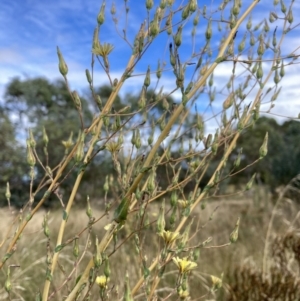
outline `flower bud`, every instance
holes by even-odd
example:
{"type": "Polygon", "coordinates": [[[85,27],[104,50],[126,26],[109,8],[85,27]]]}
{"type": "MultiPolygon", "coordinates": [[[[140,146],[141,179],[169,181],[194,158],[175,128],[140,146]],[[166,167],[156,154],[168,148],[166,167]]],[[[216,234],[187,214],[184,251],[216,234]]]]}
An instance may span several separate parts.
{"type": "Polygon", "coordinates": [[[252,16],[251,14],[249,18],[246,26],[247,30],[251,30],[252,24],[252,16]]]}
{"type": "Polygon", "coordinates": [[[92,210],[90,205],[89,196],[87,196],[87,204],[86,213],[87,215],[91,220],[92,216],[92,210]]]}
{"type": "Polygon", "coordinates": [[[161,131],[165,128],[165,124],[166,124],[165,120],[166,112],[162,114],[161,117],[158,118],[157,123],[158,124],[161,131]]]}
{"type": "Polygon", "coordinates": [[[196,15],[193,20],[193,25],[196,26],[198,25],[199,21],[199,14],[196,14],[196,15]]]}
{"type": "Polygon", "coordinates": [[[256,75],[257,79],[262,79],[263,75],[262,63],[260,62],[259,61],[257,72],[256,70],[256,75]]]}
{"type": "Polygon", "coordinates": [[[212,35],[212,27],[211,22],[212,24],[211,20],[209,20],[207,28],[205,34],[206,39],[209,40],[211,39],[212,35]]]}
{"type": "Polygon", "coordinates": [[[108,175],[107,177],[106,175],[105,182],[103,188],[104,192],[107,193],[109,189],[108,175]]]}
{"type": "Polygon", "coordinates": [[[77,141],[78,143],[78,144],[74,158],[76,163],[78,164],[79,163],[83,160],[84,154],[84,145],[85,133],[83,132],[79,132],[77,141]]]}
{"type": "Polygon", "coordinates": [[[28,144],[27,146],[27,161],[28,165],[32,167],[36,164],[36,160],[32,149],[28,144]]]}
{"type": "Polygon", "coordinates": [[[190,0],[190,1],[188,5],[190,12],[193,13],[197,10],[198,6],[197,4],[197,0],[190,0]]]}
{"type": "Polygon", "coordinates": [[[237,19],[235,15],[233,14],[231,14],[230,19],[230,29],[233,29],[236,25],[237,19]]]}
{"type": "Polygon", "coordinates": [[[178,199],[177,191],[175,190],[172,191],[170,202],[171,200],[171,206],[173,207],[177,205],[178,199]]]}
{"type": "Polygon", "coordinates": [[[137,131],[133,130],[132,135],[131,142],[134,147],[136,143],[136,132],[137,131]]]}
{"type": "Polygon", "coordinates": [[[182,41],[182,30],[183,26],[181,24],[178,28],[177,32],[174,38],[174,42],[177,47],[179,47],[181,45],[182,41]]]}
{"type": "Polygon", "coordinates": [[[141,146],[141,138],[139,129],[136,129],[136,137],[135,146],[138,150],[141,146]]]}
{"type": "Polygon", "coordinates": [[[93,258],[94,264],[95,267],[98,268],[101,266],[103,259],[102,261],[102,257],[99,247],[99,243],[97,235],[96,238],[95,243],[96,249],[96,253],[93,258]]]}
{"type": "Polygon", "coordinates": [[[283,0],[280,0],[281,5],[281,9],[282,13],[285,13],[287,9],[285,3],[284,4],[283,0]]]}
{"type": "Polygon", "coordinates": [[[242,149],[241,147],[238,154],[238,155],[235,161],[234,162],[234,167],[237,168],[239,167],[241,159],[242,149]]]}
{"type": "Polygon", "coordinates": [[[150,145],[151,146],[153,142],[154,134],[154,130],[152,130],[150,136],[148,138],[148,145],[150,145]]]}
{"type": "Polygon", "coordinates": [[[146,0],[146,6],[147,10],[150,10],[153,6],[154,5],[153,0],[146,0]]]}
{"type": "Polygon", "coordinates": [[[111,271],[109,261],[107,256],[105,260],[104,274],[108,279],[109,277],[111,273],[111,271]]]}
{"type": "Polygon", "coordinates": [[[238,16],[239,12],[240,12],[240,8],[238,4],[236,3],[235,3],[232,9],[232,13],[234,16],[238,16]]]}
{"type": "Polygon", "coordinates": [[[111,12],[112,15],[115,15],[116,13],[116,7],[114,2],[113,1],[111,8],[110,12],[111,12]]]}
{"type": "Polygon", "coordinates": [[[28,142],[30,147],[35,148],[36,144],[36,142],[34,138],[33,133],[31,129],[29,129],[29,137],[28,142]]]}
{"type": "Polygon", "coordinates": [[[230,235],[230,241],[231,243],[235,243],[237,241],[238,237],[239,223],[240,219],[239,217],[236,223],[235,227],[233,231],[230,235]]]}
{"type": "Polygon", "coordinates": [[[255,39],[253,34],[251,31],[250,42],[250,46],[254,46],[255,44],[255,39]]]}
{"type": "Polygon", "coordinates": [[[251,189],[253,184],[254,178],[255,180],[256,173],[254,173],[254,174],[246,185],[245,191],[246,190],[247,191],[251,189]]]}
{"type": "Polygon", "coordinates": [[[268,132],[267,132],[264,139],[263,143],[259,150],[260,159],[261,159],[267,155],[268,149],[268,132]]]}
{"type": "Polygon", "coordinates": [[[103,2],[101,6],[100,11],[97,17],[97,21],[100,27],[104,22],[105,20],[105,2],[103,2]]]}
{"type": "Polygon", "coordinates": [[[269,22],[272,23],[276,21],[278,17],[277,16],[275,13],[271,12],[270,11],[269,18],[269,22]]]}
{"type": "Polygon", "coordinates": [[[77,109],[77,110],[81,110],[81,101],[79,96],[77,92],[78,91],[74,91],[73,90],[72,95],[75,105],[77,109]]]}
{"type": "Polygon", "coordinates": [[[159,214],[157,222],[157,233],[159,233],[159,234],[163,232],[165,228],[165,200],[163,200],[159,211],[159,214]]]}
{"type": "Polygon", "coordinates": [[[274,79],[274,83],[277,85],[279,83],[280,79],[278,72],[278,69],[275,70],[274,79]]]}
{"type": "Polygon", "coordinates": [[[209,134],[206,139],[205,144],[205,148],[207,149],[211,146],[212,138],[212,134],[209,134]]]}
{"type": "Polygon", "coordinates": [[[246,34],[245,34],[242,40],[238,46],[238,51],[241,52],[244,50],[245,46],[246,34]]]}
{"type": "Polygon", "coordinates": [[[96,103],[100,111],[101,109],[102,111],[102,101],[100,96],[98,95],[96,95],[96,103]]]}
{"type": "Polygon", "coordinates": [[[68,68],[66,63],[65,62],[61,52],[60,51],[59,47],[57,45],[57,53],[59,60],[59,70],[61,74],[65,77],[66,76],[68,72],[68,68]]]}
{"type": "Polygon", "coordinates": [[[214,138],[211,149],[212,150],[212,154],[215,155],[217,152],[219,143],[218,142],[218,130],[217,130],[214,136],[214,138]]]}
{"type": "Polygon", "coordinates": [[[12,287],[10,279],[10,266],[8,266],[8,268],[5,282],[4,287],[7,293],[10,294],[12,287]]]}
{"type": "Polygon", "coordinates": [[[166,0],[161,0],[159,7],[162,9],[165,9],[167,4],[166,0]]]}
{"type": "Polygon", "coordinates": [[[73,254],[76,259],[78,258],[79,254],[79,253],[78,238],[75,238],[73,248],[73,254]]]}
{"type": "Polygon", "coordinates": [[[289,9],[289,11],[287,15],[287,21],[291,24],[293,21],[293,14],[292,9],[289,9]]]}
{"type": "Polygon", "coordinates": [[[44,144],[45,144],[46,148],[47,147],[49,140],[48,136],[46,132],[45,127],[43,127],[42,139],[44,144]]]}
{"type": "Polygon", "coordinates": [[[151,81],[150,78],[150,66],[148,66],[145,79],[144,81],[144,85],[147,89],[148,87],[149,86],[151,81]]]}
{"type": "Polygon", "coordinates": [[[155,181],[155,177],[156,175],[154,171],[152,171],[148,179],[147,186],[148,191],[151,193],[153,192],[156,186],[155,181]]]}
{"type": "Polygon", "coordinates": [[[225,110],[231,107],[233,103],[234,98],[232,94],[231,93],[223,103],[223,109],[225,110]]]}
{"type": "Polygon", "coordinates": [[[254,110],[253,111],[253,119],[254,121],[258,120],[259,116],[260,108],[260,102],[258,102],[254,110]]]}
{"type": "Polygon", "coordinates": [[[182,21],[186,19],[187,19],[188,15],[189,17],[190,12],[189,5],[187,4],[182,11],[182,15],[181,18],[182,16],[182,21]]]}
{"type": "Polygon", "coordinates": [[[86,74],[86,77],[89,84],[91,85],[92,81],[91,75],[88,69],[85,70],[86,74]]]}
{"type": "Polygon", "coordinates": [[[6,191],[5,196],[9,203],[11,196],[10,187],[9,182],[7,182],[6,189],[6,191]]]}
{"type": "Polygon", "coordinates": [[[159,32],[159,25],[158,20],[153,20],[150,24],[150,28],[149,32],[151,37],[154,38],[159,32]]]}
{"type": "Polygon", "coordinates": [[[260,56],[262,56],[264,53],[265,52],[264,41],[262,37],[260,37],[260,40],[259,45],[257,50],[257,54],[260,56]]]}
{"type": "Polygon", "coordinates": [[[140,97],[138,101],[138,106],[140,109],[144,109],[146,106],[146,92],[145,87],[143,87],[141,93],[140,97]]]}
{"type": "Polygon", "coordinates": [[[166,22],[167,32],[168,35],[172,34],[172,18],[173,14],[171,13],[169,13],[168,17],[166,22]]]}
{"type": "Polygon", "coordinates": [[[162,73],[161,64],[160,66],[160,61],[159,59],[156,73],[157,78],[160,79],[162,73]]]}
{"type": "Polygon", "coordinates": [[[280,75],[281,78],[284,77],[285,73],[283,61],[281,62],[280,75]]]}
{"type": "Polygon", "coordinates": [[[170,226],[173,228],[175,224],[176,220],[176,218],[177,206],[174,206],[169,220],[170,226]]]}
{"type": "Polygon", "coordinates": [[[44,215],[44,217],[42,225],[44,233],[44,235],[48,238],[49,238],[50,232],[48,224],[48,220],[49,212],[48,213],[44,215]]]}

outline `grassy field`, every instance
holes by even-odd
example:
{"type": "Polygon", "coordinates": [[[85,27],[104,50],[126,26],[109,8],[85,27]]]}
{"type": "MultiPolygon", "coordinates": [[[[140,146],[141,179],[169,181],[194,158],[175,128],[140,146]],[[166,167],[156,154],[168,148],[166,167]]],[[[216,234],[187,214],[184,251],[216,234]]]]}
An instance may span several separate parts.
{"type": "MultiPolygon", "coordinates": [[[[299,276],[300,248],[298,205],[289,199],[283,198],[274,209],[275,203],[263,189],[254,189],[253,193],[242,198],[212,199],[208,201],[205,209],[200,208],[192,214],[193,222],[190,234],[189,246],[197,245],[210,237],[214,239],[201,250],[197,265],[191,276],[190,286],[192,300],[212,300],[297,300],[299,293],[296,294],[300,284],[299,276]],[[207,292],[211,286],[211,274],[220,277],[223,272],[223,287],[216,294],[207,292]],[[240,217],[239,240],[234,244],[228,245],[230,235],[239,216],[240,217]],[[268,228],[269,233],[267,254],[264,253],[268,228]],[[277,295],[278,299],[266,299],[273,294],[277,295]],[[262,275],[262,269],[265,264],[266,274],[262,275]],[[269,224],[273,213],[273,223],[269,224]]],[[[62,215],[60,211],[49,211],[50,246],[47,250],[47,240],[43,232],[42,223],[46,212],[41,212],[34,217],[24,232],[9,263],[17,266],[11,268],[11,282],[13,289],[12,300],[33,300],[37,292],[43,290],[46,268],[46,254],[53,251],[62,215]]],[[[92,227],[88,226],[89,219],[83,209],[79,209],[70,216],[64,241],[72,239],[79,234],[79,256],[77,262],[73,254],[73,242],[67,244],[61,252],[59,259],[59,267],[54,275],[51,300],[63,300],[65,295],[73,286],[83,267],[93,255],[96,235],[100,239],[105,232],[104,227],[109,223],[111,216],[103,216],[103,211],[96,209],[101,207],[101,200],[92,204],[93,214],[96,220],[100,218],[92,227]],[[86,254],[81,261],[81,254],[86,254]]],[[[132,232],[135,226],[135,213],[129,216],[127,225],[119,234],[115,241],[110,244],[108,251],[111,273],[109,287],[118,287],[119,299],[123,296],[124,276],[127,270],[130,276],[130,285],[134,285],[141,275],[141,260],[137,254],[132,232]],[[114,244],[117,250],[114,254],[114,244]]],[[[142,249],[147,258],[147,266],[151,263],[161,248],[162,241],[155,233],[155,222],[159,209],[159,203],[151,204],[150,215],[150,228],[143,231],[140,236],[142,249]]],[[[169,265],[164,273],[160,287],[157,292],[158,300],[162,300],[170,293],[177,274],[176,265],[169,265]]],[[[13,214],[3,207],[0,212],[1,243],[8,228],[17,212],[13,214]]],[[[3,287],[0,287],[0,300],[7,300],[8,296],[3,287]]],[[[0,283],[5,283],[6,268],[0,273],[0,283]]],[[[6,248],[5,243],[0,250],[2,258],[6,248]]],[[[91,300],[100,300],[96,291],[91,300]]],[[[135,300],[143,300],[141,290],[135,300]]],[[[167,300],[178,300],[174,295],[167,300]]],[[[110,301],[118,297],[112,295],[110,301]]],[[[13,227],[15,230],[17,222],[13,227]]]]}

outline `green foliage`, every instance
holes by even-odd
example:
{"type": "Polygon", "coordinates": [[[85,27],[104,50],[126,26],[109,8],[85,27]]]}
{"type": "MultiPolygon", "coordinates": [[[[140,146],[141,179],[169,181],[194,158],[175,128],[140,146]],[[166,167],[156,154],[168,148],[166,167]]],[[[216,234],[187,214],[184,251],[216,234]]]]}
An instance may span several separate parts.
{"type": "MultiPolygon", "coordinates": [[[[233,179],[234,182],[244,182],[243,178],[250,178],[255,171],[258,175],[257,180],[262,183],[269,185],[273,191],[280,185],[287,185],[291,179],[299,173],[300,169],[300,163],[298,158],[300,157],[299,141],[300,137],[300,123],[297,121],[287,121],[282,124],[279,124],[273,119],[262,117],[251,128],[247,129],[238,141],[237,145],[237,149],[242,148],[241,168],[249,165],[259,157],[258,150],[262,143],[267,131],[269,135],[268,148],[268,155],[256,164],[246,169],[242,176],[233,179]]],[[[237,155],[235,152],[230,159],[234,160],[237,155]]]]}
{"type": "MultiPolygon", "coordinates": [[[[0,183],[0,193],[3,197],[5,194],[6,184],[8,181],[13,192],[11,202],[14,204],[19,204],[20,198],[24,193],[26,198],[26,191],[28,182],[24,179],[24,175],[26,172],[27,167],[25,161],[26,155],[24,149],[17,139],[16,134],[15,128],[13,124],[10,120],[7,113],[0,107],[0,143],[1,147],[0,152],[0,168],[1,172],[0,183]]],[[[7,201],[1,196],[0,206],[7,206],[7,201]]]]}

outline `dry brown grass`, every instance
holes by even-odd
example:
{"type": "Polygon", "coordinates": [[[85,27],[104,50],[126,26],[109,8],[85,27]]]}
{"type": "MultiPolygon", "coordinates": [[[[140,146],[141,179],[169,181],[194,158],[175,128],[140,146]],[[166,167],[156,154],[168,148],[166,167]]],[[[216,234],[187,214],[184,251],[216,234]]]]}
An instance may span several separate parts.
{"type": "MultiPolygon", "coordinates": [[[[224,272],[224,287],[218,295],[209,297],[220,300],[264,300],[262,299],[249,299],[245,287],[253,287],[255,280],[260,282],[262,287],[255,285],[259,291],[268,286],[260,280],[264,248],[267,229],[273,206],[270,200],[262,198],[259,203],[252,200],[258,197],[254,195],[247,199],[210,200],[204,210],[199,209],[193,212],[194,221],[191,233],[190,245],[196,245],[212,236],[212,242],[202,249],[198,263],[198,269],[194,271],[191,280],[191,296],[197,296],[204,295],[210,285],[210,275],[220,276],[224,272]],[[218,246],[228,243],[230,234],[234,227],[237,217],[241,218],[239,241],[235,244],[220,248],[218,246]]],[[[21,300],[27,300],[32,299],[38,291],[43,289],[46,267],[47,241],[43,233],[42,224],[45,212],[39,212],[29,224],[18,243],[17,249],[11,260],[11,264],[19,266],[12,269],[12,283],[15,294],[21,300]]],[[[295,232],[299,225],[297,219],[291,224],[298,211],[296,203],[284,199],[278,209],[275,222],[272,228],[272,240],[276,245],[277,253],[269,252],[268,257],[271,275],[280,275],[282,266],[290,265],[291,261],[281,259],[289,247],[289,253],[299,251],[297,243],[299,235],[295,232]],[[275,258],[281,258],[280,264],[275,258]],[[273,263],[277,263],[275,271],[273,263]]],[[[130,283],[134,284],[141,275],[141,261],[136,252],[132,231],[135,221],[135,215],[131,213],[126,227],[119,233],[117,242],[112,242],[106,254],[110,254],[111,276],[110,286],[123,286],[125,272],[128,271],[131,276],[130,283]],[[119,248],[118,252],[112,254],[115,246],[119,248]],[[126,243],[122,244],[125,238],[126,243]]],[[[106,216],[93,225],[89,236],[87,230],[82,233],[79,240],[80,254],[86,248],[86,255],[70,279],[66,279],[74,267],[74,257],[72,253],[73,243],[68,244],[61,253],[59,261],[59,267],[54,276],[54,287],[57,292],[51,300],[62,300],[64,296],[73,286],[81,268],[91,258],[94,251],[94,242],[96,234],[100,239],[104,232],[104,226],[110,221],[106,216]],[[60,287],[64,281],[68,282],[61,290],[60,287]]],[[[76,210],[69,219],[64,242],[75,237],[88,225],[88,218],[84,210],[76,210]]],[[[160,246],[160,241],[152,231],[145,229],[141,236],[141,246],[150,264],[157,254],[160,246]]],[[[163,279],[163,288],[158,291],[159,296],[166,296],[170,291],[176,278],[176,268],[171,266],[166,269],[163,279]]],[[[62,212],[50,212],[49,218],[50,238],[52,249],[62,216],[62,212]]],[[[0,223],[1,229],[5,229],[7,225],[11,223],[13,217],[7,209],[1,209],[0,214],[0,223]]],[[[150,221],[155,221],[160,203],[156,203],[151,206],[150,221]]],[[[0,287],[0,300],[7,300],[7,293],[0,287]]],[[[102,211],[93,209],[93,216],[97,219],[103,215],[102,211]]],[[[275,282],[268,279],[269,287],[266,292],[270,291],[275,282]]],[[[296,273],[295,269],[292,274],[285,274],[284,279],[289,279],[296,273]]],[[[5,275],[2,271],[0,278],[4,282],[5,275]]],[[[0,236],[2,242],[5,231],[1,231],[0,236]]],[[[251,297],[258,293],[249,291],[251,297]]],[[[255,194],[263,194],[258,189],[255,194]]],[[[281,300],[293,300],[291,299],[277,299],[281,300]]],[[[5,244],[1,249],[5,249],[5,244]]]]}

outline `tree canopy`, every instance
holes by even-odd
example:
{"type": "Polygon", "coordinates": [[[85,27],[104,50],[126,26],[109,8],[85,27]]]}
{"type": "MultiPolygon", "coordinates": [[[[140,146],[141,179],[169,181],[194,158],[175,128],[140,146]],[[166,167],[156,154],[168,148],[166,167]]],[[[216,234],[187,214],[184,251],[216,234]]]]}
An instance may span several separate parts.
{"type": "MultiPolygon", "coordinates": [[[[11,200],[17,205],[22,205],[28,197],[28,168],[26,164],[26,151],[25,140],[28,135],[28,129],[32,127],[37,143],[37,151],[41,156],[45,165],[55,168],[62,160],[61,155],[64,151],[63,141],[67,141],[73,132],[73,141],[76,139],[79,119],[72,98],[63,81],[51,82],[44,78],[25,79],[13,78],[6,89],[3,103],[0,108],[0,120],[1,130],[0,139],[2,147],[0,151],[0,162],[2,174],[1,181],[1,190],[4,194],[6,184],[9,180],[12,191],[19,191],[20,199],[11,200]],[[45,129],[52,146],[46,153],[43,142],[43,129],[45,129]]],[[[258,152],[267,131],[269,136],[268,156],[264,159],[246,169],[239,177],[235,177],[233,183],[245,183],[255,171],[258,175],[258,180],[267,185],[273,190],[278,186],[286,184],[300,171],[300,150],[299,146],[300,136],[300,123],[292,120],[279,125],[274,118],[261,117],[252,128],[248,128],[238,141],[237,150],[242,148],[241,168],[250,164],[258,158],[258,152]]],[[[80,188],[94,198],[101,195],[105,181],[104,174],[114,173],[113,165],[104,152],[99,156],[87,167],[90,171],[84,178],[80,188]]],[[[114,110],[119,111],[129,104],[133,110],[139,111],[139,103],[141,95],[135,95],[129,93],[122,99],[119,95],[114,110]]],[[[80,97],[82,105],[83,120],[86,127],[92,122],[94,106],[92,98],[86,97],[80,97]]],[[[154,123],[158,121],[166,106],[172,106],[174,101],[171,97],[166,97],[155,109],[148,111],[154,123]]],[[[102,86],[95,89],[104,105],[113,89],[109,86],[102,86]]],[[[178,152],[182,143],[193,135],[188,130],[187,134],[178,139],[176,147],[170,149],[172,158],[178,157],[178,152]]],[[[157,101],[157,94],[150,90],[145,93],[147,104],[157,101]]],[[[60,186],[63,193],[68,193],[70,188],[70,181],[74,180],[71,175],[60,186]]],[[[137,126],[132,123],[127,124],[126,134],[130,140],[132,133],[132,127],[137,126]]],[[[41,178],[46,174],[43,168],[38,166],[36,172],[36,177],[41,178]]],[[[232,165],[238,153],[233,152],[228,162],[232,165]]],[[[197,115],[192,113],[190,117],[190,125],[195,122],[197,115]]],[[[216,156],[211,166],[218,161],[218,156],[216,156]]],[[[161,173],[165,173],[165,169],[159,169],[161,173]]],[[[159,184],[164,184],[162,176],[159,184]]],[[[51,198],[46,204],[51,206],[51,198]]],[[[114,122],[113,116],[110,122],[114,122]]]]}

